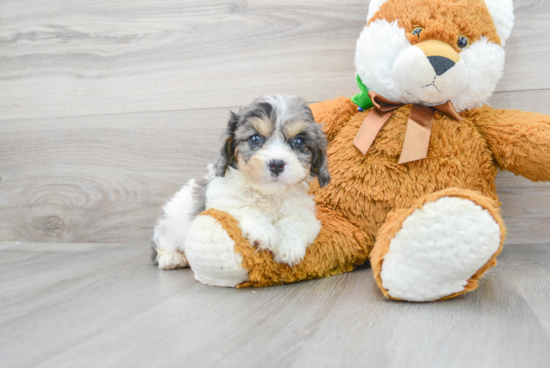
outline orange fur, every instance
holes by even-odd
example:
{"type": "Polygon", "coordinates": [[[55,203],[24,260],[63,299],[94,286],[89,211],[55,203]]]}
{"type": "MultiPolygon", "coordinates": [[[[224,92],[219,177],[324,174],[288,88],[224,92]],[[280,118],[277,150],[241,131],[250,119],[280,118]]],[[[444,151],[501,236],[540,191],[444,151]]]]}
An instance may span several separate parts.
{"type": "MultiPolygon", "coordinates": [[[[330,185],[322,189],[313,181],[310,188],[318,203],[318,217],[322,222],[322,230],[315,242],[309,247],[303,262],[293,267],[275,262],[269,252],[257,252],[242,236],[235,220],[225,213],[211,210],[207,212],[222,224],[236,244],[235,250],[243,255],[243,266],[249,271],[249,280],[239,286],[266,286],[328,276],[350,271],[370,258],[377,281],[380,286],[379,271],[390,240],[399,229],[405,217],[424,204],[443,196],[457,196],[470,199],[487,209],[501,226],[503,240],[505,235],[504,225],[498,211],[499,203],[494,182],[497,172],[497,165],[515,170],[527,177],[542,180],[550,177],[550,168],[542,164],[550,161],[550,117],[536,114],[491,109],[487,106],[462,113],[463,121],[456,121],[436,112],[427,159],[401,165],[397,164],[403,143],[410,106],[400,107],[381,130],[367,155],[363,156],[353,145],[352,141],[368,111],[359,113],[350,99],[341,97],[334,100],[311,105],[316,121],[324,123],[323,128],[329,137],[330,143],[328,151],[332,180],[330,185]]],[[[496,264],[496,257],[502,248],[502,243],[498,251],[469,281],[463,293],[474,290],[478,281],[488,269],[496,264]]]]}
{"type": "MultiPolygon", "coordinates": [[[[493,164],[492,155],[485,140],[478,131],[472,119],[465,116],[462,122],[456,121],[440,113],[436,113],[432,131],[428,155],[425,159],[402,165],[397,164],[402,148],[410,106],[403,106],[398,109],[379,132],[375,141],[365,157],[353,144],[353,140],[368,111],[351,113],[347,124],[338,123],[340,130],[330,143],[328,150],[332,181],[330,185],[321,189],[314,183],[311,188],[316,193],[316,200],[319,206],[332,209],[350,220],[359,224],[369,235],[369,241],[366,245],[370,252],[374,244],[375,235],[386,219],[387,214],[395,209],[410,208],[414,202],[428,194],[441,190],[454,187],[478,191],[496,201],[497,197],[494,181],[498,170],[493,164]]],[[[333,110],[342,110],[342,104],[354,104],[349,100],[336,99],[334,103],[333,110]]],[[[314,106],[314,113],[324,116],[330,105],[324,107],[314,106]]],[[[325,128],[330,130],[335,128],[329,123],[325,128]]]]}
{"type": "Polygon", "coordinates": [[[411,45],[427,40],[439,40],[452,46],[458,52],[462,51],[457,47],[456,42],[459,36],[467,36],[472,43],[477,42],[482,36],[493,42],[501,45],[501,40],[490,14],[483,0],[409,0],[405,2],[401,0],[389,0],[382,5],[377,13],[369,22],[384,18],[387,22],[398,21],[399,27],[404,28],[411,45]],[[411,34],[412,30],[421,26],[424,30],[419,37],[411,34]]]}
{"type": "MultiPolygon", "coordinates": [[[[443,298],[448,299],[475,289],[480,278],[494,265],[504,243],[505,228],[498,209],[499,204],[494,181],[499,167],[534,180],[550,180],[550,116],[511,110],[498,110],[486,106],[461,113],[462,121],[454,120],[440,113],[435,114],[427,158],[399,166],[398,161],[403,145],[411,105],[400,106],[379,132],[369,151],[364,156],[353,144],[354,137],[369,111],[358,112],[355,104],[348,98],[340,98],[310,105],[316,121],[322,124],[330,144],[327,151],[332,180],[326,188],[320,188],[316,181],[309,187],[317,203],[317,215],[323,225],[317,240],[308,248],[304,261],[293,267],[276,263],[269,252],[257,252],[242,236],[236,220],[223,212],[212,210],[206,212],[221,223],[235,243],[235,251],[242,254],[243,266],[249,271],[249,280],[239,286],[266,286],[328,276],[350,271],[370,258],[375,278],[383,293],[388,296],[380,278],[380,271],[391,240],[400,229],[405,218],[425,204],[445,196],[461,197],[471,200],[489,211],[501,227],[501,243],[498,250],[485,265],[472,275],[463,291],[443,298]]],[[[397,22],[406,32],[411,45],[426,40],[437,40],[447,43],[460,53],[455,40],[464,34],[473,43],[485,36],[490,42],[501,44],[496,28],[483,0],[387,0],[371,20],[384,19],[397,22]],[[419,37],[411,35],[411,31],[417,27],[425,28],[419,37]]]]}
{"type": "Polygon", "coordinates": [[[511,110],[493,109],[486,106],[476,118],[476,125],[479,131],[486,140],[496,163],[500,168],[505,169],[534,181],[550,181],[549,165],[550,149],[550,118],[546,115],[525,112],[517,110],[511,110]]]}
{"type": "Polygon", "coordinates": [[[281,264],[274,262],[270,251],[259,251],[250,245],[242,236],[236,220],[228,214],[221,211],[210,209],[201,214],[210,216],[217,220],[224,228],[235,243],[235,251],[242,254],[243,266],[249,271],[249,280],[237,287],[259,287],[277,285],[315,278],[326,277],[351,271],[357,266],[365,262],[367,258],[367,251],[362,245],[365,241],[365,233],[356,226],[332,211],[325,209],[319,209],[317,215],[323,226],[321,232],[314,243],[308,248],[305,259],[300,263],[292,267],[286,264],[281,264]]]}

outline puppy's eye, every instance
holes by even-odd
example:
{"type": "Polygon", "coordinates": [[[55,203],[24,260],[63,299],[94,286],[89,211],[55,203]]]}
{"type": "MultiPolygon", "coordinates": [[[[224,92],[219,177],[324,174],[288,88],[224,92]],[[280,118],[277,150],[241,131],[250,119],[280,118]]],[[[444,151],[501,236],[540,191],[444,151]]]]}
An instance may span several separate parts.
{"type": "Polygon", "coordinates": [[[299,150],[303,150],[305,147],[305,141],[301,138],[295,138],[292,143],[292,145],[295,149],[299,150]]]}
{"type": "Polygon", "coordinates": [[[420,37],[420,33],[425,29],[421,27],[417,27],[412,30],[411,34],[418,37],[418,38],[420,37]]]}
{"type": "Polygon", "coordinates": [[[252,136],[248,140],[251,146],[259,146],[261,144],[262,140],[260,136],[261,135],[256,134],[252,136]]]}
{"type": "Polygon", "coordinates": [[[470,44],[470,40],[465,36],[459,36],[457,42],[457,44],[458,48],[462,50],[468,48],[470,44]]]}

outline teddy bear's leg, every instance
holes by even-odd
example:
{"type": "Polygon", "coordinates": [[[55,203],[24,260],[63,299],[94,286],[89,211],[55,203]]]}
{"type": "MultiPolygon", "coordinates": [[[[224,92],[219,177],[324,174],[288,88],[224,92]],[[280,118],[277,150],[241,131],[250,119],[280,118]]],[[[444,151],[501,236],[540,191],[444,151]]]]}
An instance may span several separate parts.
{"type": "Polygon", "coordinates": [[[357,266],[365,262],[368,254],[370,239],[359,227],[351,223],[336,212],[328,209],[317,208],[317,217],[322,223],[321,231],[314,242],[307,249],[305,258],[298,264],[291,266],[275,262],[271,252],[251,246],[243,236],[236,220],[227,213],[211,209],[204,212],[196,218],[191,227],[186,243],[186,256],[197,280],[206,284],[218,286],[258,287],[267,286],[329,276],[351,271],[357,266]]]}
{"type": "Polygon", "coordinates": [[[215,286],[234,287],[243,282],[248,280],[248,271],[242,267],[242,257],[241,253],[236,252],[235,241],[236,236],[235,231],[225,220],[233,218],[229,215],[217,210],[209,210],[204,212],[195,219],[192,224],[186,240],[186,254],[188,262],[195,275],[195,279],[201,283],[215,286]]]}
{"type": "Polygon", "coordinates": [[[371,257],[371,264],[376,281],[386,296],[395,299],[413,301],[433,301],[451,298],[476,289],[480,278],[492,267],[496,265],[496,258],[501,251],[505,236],[505,228],[495,201],[476,192],[460,189],[447,189],[427,196],[416,202],[411,208],[396,211],[388,215],[387,220],[380,230],[371,257]]]}

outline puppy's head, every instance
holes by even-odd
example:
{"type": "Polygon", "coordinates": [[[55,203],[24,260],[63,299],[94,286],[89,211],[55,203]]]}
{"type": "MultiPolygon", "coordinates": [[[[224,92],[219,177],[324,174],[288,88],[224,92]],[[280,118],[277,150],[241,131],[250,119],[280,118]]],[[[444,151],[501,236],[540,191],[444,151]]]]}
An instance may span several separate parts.
{"type": "Polygon", "coordinates": [[[225,142],[214,168],[217,176],[224,176],[228,167],[240,170],[247,180],[259,190],[265,193],[275,193],[284,191],[294,185],[307,182],[310,177],[317,177],[322,188],[330,182],[326,156],[327,140],[319,125],[315,122],[311,111],[304,100],[296,96],[283,96],[277,95],[260,97],[237,113],[232,112],[228,123],[225,142]]]}

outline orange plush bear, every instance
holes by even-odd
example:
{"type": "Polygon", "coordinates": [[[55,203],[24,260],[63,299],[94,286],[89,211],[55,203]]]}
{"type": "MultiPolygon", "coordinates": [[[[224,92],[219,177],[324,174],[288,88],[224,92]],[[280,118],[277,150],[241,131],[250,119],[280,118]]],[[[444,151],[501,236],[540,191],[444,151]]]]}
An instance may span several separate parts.
{"type": "Polygon", "coordinates": [[[329,141],[328,154],[332,183],[321,189],[315,182],[310,186],[317,202],[317,216],[322,222],[322,229],[316,241],[308,249],[304,261],[293,267],[275,262],[270,252],[258,252],[243,238],[235,220],[223,212],[209,209],[196,219],[186,244],[187,257],[197,279],[205,283],[224,286],[266,286],[328,276],[350,271],[370,259],[376,282],[385,296],[395,299],[414,301],[429,301],[447,299],[475,289],[480,278],[494,265],[505,240],[505,229],[501,216],[494,181],[499,167],[536,181],[550,180],[550,116],[511,110],[500,110],[484,105],[502,75],[505,56],[503,47],[510,34],[514,20],[512,0],[371,0],[366,25],[358,41],[355,61],[359,85],[364,92],[352,99],[344,97],[311,105],[317,122],[323,123],[329,141]]]}

